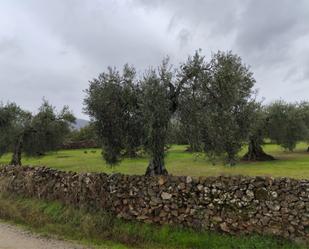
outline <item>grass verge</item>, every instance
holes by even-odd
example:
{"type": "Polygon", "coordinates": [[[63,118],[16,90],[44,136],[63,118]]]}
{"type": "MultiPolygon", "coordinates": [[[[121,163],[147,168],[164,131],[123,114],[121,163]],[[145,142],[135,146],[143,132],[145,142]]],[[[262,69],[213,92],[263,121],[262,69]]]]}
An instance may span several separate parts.
{"type": "MultiPolygon", "coordinates": [[[[264,147],[265,152],[274,156],[277,160],[273,161],[257,162],[248,162],[240,161],[233,167],[226,166],[219,160],[215,166],[213,165],[203,153],[194,153],[186,152],[187,145],[173,145],[166,154],[165,162],[169,173],[173,175],[188,175],[196,177],[201,176],[236,175],[286,177],[301,179],[309,179],[309,153],[306,152],[308,145],[300,142],[294,152],[290,152],[284,151],[280,146],[273,144],[266,144],[264,147]]],[[[39,157],[23,157],[22,161],[23,165],[43,165],[64,171],[85,172],[96,172],[133,174],[142,175],[145,173],[149,158],[146,156],[135,158],[124,158],[117,166],[112,168],[108,166],[102,158],[101,149],[82,149],[78,150],[62,150],[55,152],[51,152],[39,157]]],[[[11,153],[0,157],[0,164],[9,164],[11,157],[11,153]]],[[[247,151],[246,146],[245,146],[238,156],[240,157],[247,151]]]]}
{"type": "Polygon", "coordinates": [[[109,248],[116,249],[135,248],[170,249],[175,248],[186,249],[264,249],[268,248],[277,249],[305,249],[306,247],[284,240],[266,236],[250,235],[252,236],[232,236],[219,234],[211,232],[199,232],[188,229],[165,226],[161,227],[153,225],[136,222],[128,222],[113,217],[107,213],[103,212],[92,212],[67,206],[57,202],[50,202],[39,200],[14,196],[10,196],[6,194],[0,194],[0,218],[9,221],[25,226],[36,232],[45,235],[53,234],[63,239],[74,240],[89,245],[94,245],[98,248],[109,248]]]}

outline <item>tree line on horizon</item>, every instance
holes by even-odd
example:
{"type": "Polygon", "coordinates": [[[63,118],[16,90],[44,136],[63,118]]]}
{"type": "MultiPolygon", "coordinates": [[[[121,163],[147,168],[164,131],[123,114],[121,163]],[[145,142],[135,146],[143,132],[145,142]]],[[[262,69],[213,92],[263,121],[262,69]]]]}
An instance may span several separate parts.
{"type": "Polygon", "coordinates": [[[84,110],[91,118],[91,124],[79,133],[69,128],[76,118],[66,106],[59,113],[45,100],[37,113],[33,114],[23,110],[15,104],[0,105],[0,155],[9,151],[13,152],[11,164],[20,165],[22,151],[27,155],[41,155],[48,151],[57,149],[59,144],[68,136],[72,138],[95,136],[101,145],[104,160],[110,165],[117,165],[124,156],[135,157],[141,148],[147,152],[150,158],[145,175],[163,175],[168,173],[164,161],[166,146],[170,143],[187,143],[190,151],[203,152],[211,159],[222,158],[230,165],[234,165],[238,160],[237,156],[243,145],[248,143],[248,151],[242,159],[256,161],[273,160],[274,158],[264,152],[262,146],[266,137],[291,152],[299,141],[309,141],[309,102],[291,103],[280,100],[265,106],[257,100],[254,88],[255,80],[251,71],[242,61],[240,57],[230,52],[216,52],[208,62],[198,50],[176,69],[165,58],[159,67],[146,70],[142,76],[138,76],[134,67],[126,64],[121,71],[109,67],[107,71],[90,81],[84,101],[84,110]]]}

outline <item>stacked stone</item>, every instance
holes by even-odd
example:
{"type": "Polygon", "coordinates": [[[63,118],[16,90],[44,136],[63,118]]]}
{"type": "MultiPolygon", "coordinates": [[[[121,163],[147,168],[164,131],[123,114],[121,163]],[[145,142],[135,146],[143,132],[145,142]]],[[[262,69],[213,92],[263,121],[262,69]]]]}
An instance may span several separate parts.
{"type": "Polygon", "coordinates": [[[48,200],[56,200],[79,207],[95,210],[105,210],[111,212],[121,218],[132,220],[138,220],[149,223],[168,224],[174,224],[197,229],[203,229],[221,231],[231,234],[244,234],[255,233],[276,235],[291,239],[309,242],[309,180],[299,180],[287,178],[256,177],[234,176],[204,177],[196,178],[177,176],[164,176],[158,177],[132,176],[117,174],[109,175],[102,173],[84,173],[64,172],[43,167],[25,167],[7,166],[0,169],[0,184],[2,191],[48,200]]]}

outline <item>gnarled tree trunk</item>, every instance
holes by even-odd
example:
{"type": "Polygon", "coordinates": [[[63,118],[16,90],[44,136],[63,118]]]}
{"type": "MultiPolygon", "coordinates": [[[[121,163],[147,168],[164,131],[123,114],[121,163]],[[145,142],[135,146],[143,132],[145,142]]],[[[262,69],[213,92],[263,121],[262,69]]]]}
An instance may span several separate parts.
{"type": "MultiPolygon", "coordinates": [[[[152,151],[152,156],[150,160],[145,174],[146,176],[163,175],[168,175],[168,172],[165,167],[164,158],[164,143],[162,143],[158,141],[157,140],[154,147],[154,151],[152,151]]],[[[156,137],[157,139],[159,138],[157,137],[156,137]]]]}
{"type": "Polygon", "coordinates": [[[248,161],[268,161],[275,160],[275,158],[273,156],[266,154],[263,150],[262,146],[252,137],[249,142],[248,151],[243,157],[243,160],[248,161]]]}
{"type": "Polygon", "coordinates": [[[12,157],[10,164],[13,165],[22,165],[21,160],[22,149],[23,143],[23,135],[21,135],[17,140],[14,146],[14,149],[12,157]]]}
{"type": "Polygon", "coordinates": [[[164,162],[165,161],[159,160],[156,158],[152,158],[150,161],[145,174],[147,176],[164,175],[168,175],[168,173],[165,167],[164,162]]]}

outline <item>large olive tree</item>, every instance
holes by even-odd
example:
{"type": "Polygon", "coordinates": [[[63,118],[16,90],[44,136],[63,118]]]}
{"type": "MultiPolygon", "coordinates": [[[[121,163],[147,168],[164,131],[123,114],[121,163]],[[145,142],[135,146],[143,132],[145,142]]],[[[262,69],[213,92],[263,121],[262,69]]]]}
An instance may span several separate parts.
{"type": "Polygon", "coordinates": [[[121,74],[116,69],[108,68],[107,72],[100,74],[99,77],[90,81],[89,87],[86,91],[86,97],[84,101],[85,107],[85,111],[93,120],[97,133],[102,144],[102,150],[103,156],[107,163],[111,165],[116,165],[121,159],[121,155],[126,154],[134,158],[143,141],[144,129],[143,117],[141,106],[142,96],[135,70],[132,66],[125,65],[121,74]]]}
{"type": "Polygon", "coordinates": [[[152,70],[146,74],[142,82],[142,102],[143,116],[145,124],[145,146],[149,153],[151,158],[145,175],[150,175],[167,174],[164,161],[164,149],[166,142],[168,126],[171,116],[171,105],[173,104],[169,96],[170,92],[169,86],[165,83],[170,81],[171,76],[166,74],[166,71],[162,71],[162,75],[158,75],[155,70],[152,70]]]}
{"type": "Polygon", "coordinates": [[[127,67],[128,72],[120,74],[116,69],[109,69],[107,73],[102,73],[98,78],[91,81],[89,87],[86,91],[85,110],[91,116],[95,123],[102,142],[104,157],[109,164],[117,164],[121,159],[121,152],[127,147],[125,142],[132,138],[140,140],[150,155],[150,161],[145,175],[154,175],[167,174],[164,159],[164,149],[167,142],[168,129],[171,119],[180,116],[182,120],[194,134],[189,134],[195,141],[191,143],[197,145],[195,149],[199,150],[202,144],[204,151],[210,155],[227,154],[229,162],[233,165],[237,153],[240,149],[243,142],[247,139],[250,123],[255,105],[252,96],[252,88],[255,82],[249,69],[243,65],[239,57],[230,53],[219,52],[214,55],[210,63],[206,63],[204,58],[197,52],[194,56],[189,58],[178,70],[173,70],[166,59],[157,70],[152,69],[147,71],[142,78],[135,78],[135,71],[127,67]],[[135,131],[142,131],[140,134],[135,131]]]}
{"type": "Polygon", "coordinates": [[[146,175],[156,175],[167,174],[164,162],[164,147],[166,143],[167,131],[171,118],[179,106],[178,100],[182,87],[193,73],[188,70],[184,73],[176,74],[171,68],[168,63],[168,59],[165,59],[158,70],[150,69],[140,78],[136,78],[134,69],[126,66],[122,75],[116,69],[108,69],[108,72],[100,74],[98,78],[91,81],[89,87],[86,91],[85,106],[85,111],[89,114],[96,124],[97,130],[102,142],[103,154],[106,161],[112,165],[117,164],[121,159],[121,152],[127,148],[128,141],[137,141],[133,147],[142,143],[150,155],[150,159],[148,167],[146,171],[146,175]]]}
{"type": "Polygon", "coordinates": [[[206,67],[207,68],[201,76],[201,90],[204,97],[203,136],[204,151],[211,157],[221,156],[225,155],[228,163],[231,165],[235,164],[236,157],[243,144],[248,138],[250,127],[253,121],[254,111],[256,107],[255,101],[253,97],[253,88],[255,81],[251,72],[248,67],[243,64],[240,57],[229,52],[219,52],[214,54],[210,62],[206,67]]]}
{"type": "Polygon", "coordinates": [[[197,152],[202,151],[202,122],[202,117],[204,113],[203,107],[204,107],[203,103],[205,100],[205,94],[204,96],[201,88],[202,76],[205,70],[208,70],[207,66],[205,63],[205,58],[201,56],[199,52],[196,52],[193,57],[189,57],[189,58],[186,64],[182,66],[182,72],[185,74],[191,73],[191,77],[187,80],[186,84],[183,85],[179,99],[179,107],[177,113],[177,117],[180,121],[181,129],[186,140],[189,145],[188,151],[197,152]]]}

